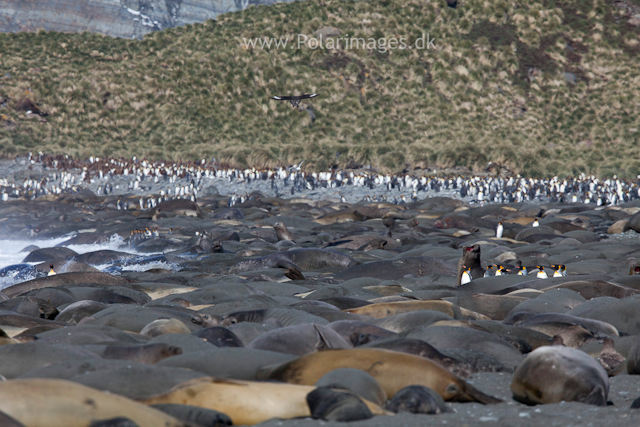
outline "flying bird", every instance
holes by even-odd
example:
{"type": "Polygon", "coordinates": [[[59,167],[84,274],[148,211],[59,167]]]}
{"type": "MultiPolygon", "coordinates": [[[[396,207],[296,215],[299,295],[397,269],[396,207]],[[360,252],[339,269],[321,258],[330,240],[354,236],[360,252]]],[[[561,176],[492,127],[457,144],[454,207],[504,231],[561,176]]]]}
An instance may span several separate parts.
{"type": "Polygon", "coordinates": [[[270,98],[279,101],[289,101],[293,107],[297,107],[302,99],[309,99],[318,96],[317,92],[312,94],[305,94],[297,96],[274,96],[270,98]]]}

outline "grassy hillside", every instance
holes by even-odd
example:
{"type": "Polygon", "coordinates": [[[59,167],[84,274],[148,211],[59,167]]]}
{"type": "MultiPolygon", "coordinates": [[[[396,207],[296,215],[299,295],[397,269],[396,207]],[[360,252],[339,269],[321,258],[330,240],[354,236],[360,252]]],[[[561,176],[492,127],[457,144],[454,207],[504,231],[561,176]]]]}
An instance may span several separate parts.
{"type": "Polygon", "coordinates": [[[640,28],[631,16],[640,12],[639,1],[587,0],[464,0],[453,10],[442,0],[311,1],[260,7],[220,16],[220,20],[153,33],[140,42],[87,34],[0,34],[0,97],[8,98],[0,112],[0,155],[39,150],[77,155],[145,156],[149,158],[194,159],[214,157],[241,166],[273,166],[306,160],[307,168],[325,169],[337,159],[340,164],[353,160],[396,172],[407,166],[465,167],[482,171],[489,161],[513,171],[539,176],[576,174],[582,172],[633,177],[640,172],[638,145],[640,133],[640,28]],[[313,38],[322,27],[333,27],[352,37],[406,37],[408,45],[427,32],[438,49],[373,50],[369,49],[250,49],[243,44],[243,37],[276,37],[296,40],[299,33],[313,38]],[[270,101],[269,96],[314,91],[321,96],[303,103],[313,107],[317,120],[312,124],[309,115],[283,102],[270,101]],[[16,101],[26,95],[49,114],[45,123],[16,110],[16,101]]]}

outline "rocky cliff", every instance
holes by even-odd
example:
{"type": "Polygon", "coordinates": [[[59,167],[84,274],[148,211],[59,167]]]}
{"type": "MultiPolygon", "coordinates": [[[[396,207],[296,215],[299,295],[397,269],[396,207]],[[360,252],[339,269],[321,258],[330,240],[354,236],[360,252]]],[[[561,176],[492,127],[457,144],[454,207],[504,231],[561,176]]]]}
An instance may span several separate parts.
{"type": "Polygon", "coordinates": [[[94,32],[117,37],[132,38],[141,38],[147,33],[171,27],[200,22],[214,18],[220,14],[244,9],[251,5],[269,5],[277,2],[275,0],[1,0],[0,5],[0,32],[35,31],[39,29],[50,31],[73,32],[94,32]]]}

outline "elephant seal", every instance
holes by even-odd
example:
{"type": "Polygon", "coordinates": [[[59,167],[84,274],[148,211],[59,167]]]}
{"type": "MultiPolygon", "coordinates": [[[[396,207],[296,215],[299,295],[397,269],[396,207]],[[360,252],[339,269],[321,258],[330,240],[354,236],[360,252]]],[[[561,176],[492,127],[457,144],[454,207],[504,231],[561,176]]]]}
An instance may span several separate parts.
{"type": "Polygon", "coordinates": [[[351,392],[344,390],[336,390],[326,387],[319,387],[311,392],[305,397],[311,413],[311,417],[315,419],[322,419],[328,421],[336,421],[341,422],[358,421],[371,418],[374,416],[364,402],[351,392]]]}
{"type": "Polygon", "coordinates": [[[223,316],[222,322],[222,326],[228,327],[228,326],[243,322],[250,322],[263,323],[272,322],[281,326],[287,326],[306,323],[311,323],[324,325],[330,323],[322,317],[312,315],[301,310],[273,308],[275,309],[261,309],[233,312],[223,316]]]}
{"type": "Polygon", "coordinates": [[[427,414],[436,414],[452,412],[446,405],[441,396],[433,390],[427,387],[419,385],[412,385],[402,389],[387,403],[386,408],[391,411],[396,413],[403,412],[427,414]]]}
{"type": "Polygon", "coordinates": [[[192,335],[203,339],[217,347],[244,347],[244,345],[237,335],[228,329],[220,326],[214,326],[212,327],[204,328],[200,330],[193,332],[192,335]]]}
{"type": "Polygon", "coordinates": [[[625,357],[616,351],[613,339],[607,337],[603,339],[603,348],[599,356],[596,358],[600,363],[610,377],[615,376],[623,370],[626,359],[625,357]]]}
{"type": "Polygon", "coordinates": [[[38,278],[16,284],[2,290],[7,297],[11,298],[33,290],[51,287],[71,286],[85,283],[89,283],[103,285],[125,285],[134,281],[120,276],[114,276],[107,273],[97,272],[71,272],[38,278]]]}
{"type": "Polygon", "coordinates": [[[633,344],[628,353],[627,362],[627,372],[632,375],[640,375],[640,339],[636,339],[635,343],[633,344]]]}
{"type": "Polygon", "coordinates": [[[230,268],[231,274],[236,274],[244,272],[270,268],[294,268],[300,271],[307,270],[315,270],[325,268],[347,268],[358,264],[356,260],[349,256],[336,251],[324,249],[307,248],[279,252],[259,258],[241,261],[230,268]]]}
{"type": "Polygon", "coordinates": [[[273,224],[273,228],[275,229],[278,241],[288,240],[289,241],[294,241],[295,243],[295,237],[286,226],[284,223],[280,222],[276,222],[273,224]]]}
{"type": "Polygon", "coordinates": [[[530,405],[550,403],[558,403],[562,401],[576,401],[599,406],[606,406],[609,389],[609,381],[607,373],[600,363],[583,351],[561,346],[555,345],[540,347],[529,354],[515,371],[512,378],[511,389],[515,400],[530,405]]]}
{"type": "Polygon", "coordinates": [[[368,316],[380,319],[388,316],[421,310],[432,310],[441,312],[456,319],[490,320],[487,316],[462,308],[448,301],[438,300],[412,300],[407,301],[380,303],[375,303],[361,307],[344,310],[345,312],[368,316]]]}
{"type": "Polygon", "coordinates": [[[377,381],[370,375],[363,370],[350,368],[338,368],[326,374],[317,381],[315,385],[318,387],[323,387],[336,388],[348,390],[363,398],[379,405],[383,405],[386,400],[386,395],[384,391],[377,381]]]}
{"type": "Polygon", "coordinates": [[[300,356],[315,351],[330,349],[346,349],[354,347],[339,334],[328,326],[306,323],[305,324],[295,325],[279,328],[261,335],[252,341],[247,347],[255,349],[272,351],[300,356]]]}
{"type": "Polygon", "coordinates": [[[214,427],[231,426],[232,424],[231,419],[225,414],[221,412],[189,405],[173,404],[158,404],[150,406],[180,420],[186,423],[192,423],[198,426],[209,426],[214,427]]]}
{"type": "Polygon", "coordinates": [[[181,348],[161,343],[149,343],[151,344],[121,346],[122,345],[84,345],[79,347],[92,352],[104,359],[128,360],[129,361],[147,364],[154,364],[166,358],[182,354],[183,352],[181,348]]]}
{"type": "Polygon", "coordinates": [[[152,322],[148,324],[140,330],[140,334],[150,337],[155,337],[159,335],[181,333],[190,334],[191,332],[189,328],[185,324],[179,320],[174,318],[169,319],[159,319],[152,322]]]}
{"type": "Polygon", "coordinates": [[[473,279],[484,278],[485,269],[481,265],[480,259],[481,253],[480,245],[476,244],[471,246],[463,246],[462,256],[458,262],[457,269],[457,285],[460,286],[463,272],[465,269],[470,269],[471,277],[473,279]]]}
{"type": "Polygon", "coordinates": [[[185,427],[182,422],[162,412],[113,393],[107,393],[66,380],[34,378],[36,379],[22,379],[0,382],[0,410],[20,422],[28,426],[55,425],[63,425],[69,427],[89,426],[93,421],[121,417],[129,418],[141,427],[185,427]]]}
{"type": "Polygon", "coordinates": [[[4,427],[27,427],[22,423],[21,423],[12,417],[2,412],[0,412],[0,425],[4,427]]]}
{"type": "Polygon", "coordinates": [[[261,373],[269,379],[289,382],[295,384],[314,384],[324,375],[332,370],[340,368],[350,368],[363,369],[375,378],[385,391],[388,398],[392,398],[398,391],[408,385],[419,384],[432,388],[440,394],[445,400],[464,401],[474,401],[482,403],[497,403],[501,401],[483,393],[454,375],[443,367],[434,362],[417,356],[380,349],[362,348],[357,348],[349,350],[337,350],[312,353],[284,363],[268,372],[261,373]]]}
{"type": "Polygon", "coordinates": [[[138,424],[128,418],[124,417],[117,417],[113,418],[105,419],[91,422],[90,427],[140,427],[138,424]]]}
{"type": "MultiPolygon", "coordinates": [[[[264,382],[258,382],[227,380],[211,378],[201,378],[188,381],[179,385],[167,393],[147,399],[143,402],[148,405],[176,403],[191,405],[211,409],[225,413],[231,418],[233,425],[253,425],[275,417],[285,419],[299,417],[310,417],[311,413],[305,397],[316,387],[310,386],[264,382]]],[[[374,414],[387,414],[385,410],[371,403],[366,404],[374,414]]]]}
{"type": "Polygon", "coordinates": [[[459,377],[464,378],[468,377],[472,370],[470,365],[443,354],[434,347],[422,340],[409,338],[388,338],[374,341],[364,345],[368,348],[378,348],[410,354],[422,357],[433,361],[448,369],[451,372],[459,377]]]}
{"type": "Polygon", "coordinates": [[[191,322],[204,328],[207,328],[219,326],[222,320],[222,316],[211,315],[204,313],[194,313],[191,318],[191,322]]]}

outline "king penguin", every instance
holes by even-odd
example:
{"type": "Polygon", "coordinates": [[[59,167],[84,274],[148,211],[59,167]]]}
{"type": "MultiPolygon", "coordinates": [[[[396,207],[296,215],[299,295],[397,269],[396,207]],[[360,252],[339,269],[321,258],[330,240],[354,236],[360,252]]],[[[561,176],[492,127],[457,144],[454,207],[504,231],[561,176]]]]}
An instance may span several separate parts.
{"type": "Polygon", "coordinates": [[[50,271],[48,272],[48,276],[56,275],[57,274],[54,270],[54,267],[52,263],[50,266],[50,271]]]}
{"type": "Polygon", "coordinates": [[[504,226],[503,228],[502,222],[499,222],[496,228],[496,238],[502,238],[503,234],[504,226]]]}
{"type": "Polygon", "coordinates": [[[465,266],[464,269],[463,273],[462,273],[460,285],[464,285],[469,283],[471,280],[472,279],[471,274],[471,268],[469,268],[465,266]]]}
{"type": "Polygon", "coordinates": [[[539,270],[536,276],[536,277],[540,279],[544,279],[548,278],[548,276],[546,272],[544,271],[544,267],[542,266],[537,266],[539,270]]]}

